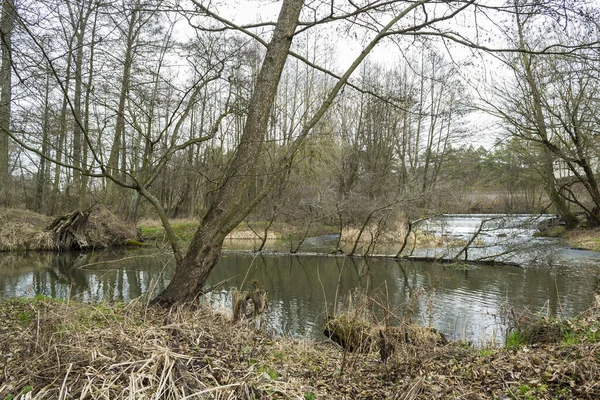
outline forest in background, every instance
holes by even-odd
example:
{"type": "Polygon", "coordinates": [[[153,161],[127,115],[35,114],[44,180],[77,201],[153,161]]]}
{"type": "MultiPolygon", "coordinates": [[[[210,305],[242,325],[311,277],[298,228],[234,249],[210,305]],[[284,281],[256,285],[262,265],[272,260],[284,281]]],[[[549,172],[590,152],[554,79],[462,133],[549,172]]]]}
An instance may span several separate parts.
{"type": "MultiPolygon", "coordinates": [[[[354,321],[359,328],[375,303],[386,311],[381,325],[357,329],[362,342],[330,344],[273,338],[257,331],[254,320],[233,322],[198,303],[198,298],[215,288],[204,285],[219,259],[225,236],[244,221],[286,222],[306,229],[315,222],[379,232],[441,212],[557,212],[568,227],[600,225],[600,194],[598,186],[598,101],[600,18],[597,2],[562,0],[417,0],[413,2],[390,0],[282,0],[278,21],[232,22],[228,1],[174,0],[2,0],[0,23],[0,214],[20,220],[50,218],[20,208],[55,216],[79,208],[54,222],[84,215],[92,204],[103,204],[131,222],[143,217],[160,217],[175,263],[173,278],[159,295],[121,304],[56,301],[42,297],[1,301],[0,357],[7,378],[0,388],[9,398],[53,398],[102,395],[114,398],[148,395],[172,399],[206,396],[218,398],[437,397],[598,398],[598,352],[600,303],[597,295],[591,308],[568,321],[505,309],[511,325],[505,349],[471,347],[470,342],[437,343],[438,332],[413,325],[412,307],[425,292],[410,292],[399,326],[387,324],[396,312],[386,293],[357,301],[354,321]],[[184,216],[198,218],[190,245],[182,251],[169,219],[184,216]],[[364,49],[349,67],[335,64],[341,35],[364,49]],[[380,44],[387,56],[367,55],[380,44]],[[370,341],[368,354],[351,351],[370,341]],[[546,365],[545,371],[527,366],[546,365]]],[[[84,270],[52,255],[62,273],[83,276],[84,270]]],[[[514,290],[529,301],[532,290],[519,272],[514,290]]],[[[547,271],[552,293],[561,298],[555,265],[547,271]]],[[[242,292],[242,304],[254,293],[263,305],[266,294],[254,280],[252,293],[242,292]]],[[[474,273],[465,265],[457,266],[461,282],[474,273]]],[[[492,279],[486,276],[484,296],[494,297],[492,279]]],[[[154,279],[147,271],[129,269],[125,273],[154,279]]],[[[436,277],[418,279],[438,287],[436,277]]],[[[341,276],[336,265],[336,301],[341,276]]],[[[395,259],[406,280],[399,251],[395,259]]],[[[22,224],[8,235],[23,235],[22,224]]],[[[581,278],[580,267],[568,279],[581,278]]],[[[462,296],[454,307],[467,303],[462,296]]]]}
{"type": "MultiPolygon", "coordinates": [[[[202,217],[240,140],[247,106],[265,50],[261,42],[235,31],[216,32],[198,27],[195,19],[208,18],[197,11],[193,17],[164,0],[101,2],[95,0],[40,2],[4,0],[2,18],[3,41],[0,167],[3,205],[22,206],[51,216],[102,202],[131,221],[156,212],[138,191],[126,189],[142,185],[157,199],[169,217],[202,217]],[[192,35],[182,33],[183,26],[196,26],[192,35]]],[[[308,220],[323,220],[336,225],[341,217],[349,225],[362,223],[369,215],[382,221],[399,212],[414,218],[445,212],[556,212],[569,218],[570,210],[583,211],[596,226],[600,201],[596,176],[598,169],[598,49],[592,46],[573,54],[534,55],[526,53],[496,53],[497,79],[489,78],[479,94],[465,71],[481,53],[459,62],[425,36],[406,43],[398,42],[399,52],[385,62],[367,59],[315,128],[289,170],[249,217],[253,220],[278,219],[301,225],[308,220]],[[473,122],[474,114],[490,121],[488,130],[473,122]],[[492,148],[490,138],[500,131],[492,148]]],[[[287,61],[270,118],[264,146],[248,196],[260,192],[278,165],[274,165],[336,80],[335,41],[322,40],[321,31],[305,31],[293,44],[294,57],[287,61]]],[[[573,45],[584,36],[591,41],[598,39],[598,24],[583,17],[566,27],[548,23],[541,8],[537,15],[517,1],[512,18],[504,23],[505,37],[496,39],[522,48],[537,49],[552,41],[573,45]]]]}
{"type": "MultiPolygon", "coordinates": [[[[226,5],[145,0],[103,2],[96,0],[45,1],[3,0],[0,22],[3,49],[0,70],[0,186],[3,206],[25,206],[37,212],[54,215],[100,203],[131,221],[150,214],[160,217],[181,271],[199,271],[191,296],[199,290],[219,256],[223,238],[245,219],[283,221],[299,227],[319,223],[379,231],[394,230],[396,224],[444,212],[557,212],[568,227],[600,225],[600,190],[598,184],[599,21],[597,4],[578,1],[568,3],[511,1],[499,6],[462,0],[441,7],[429,0],[409,4],[393,1],[349,3],[336,8],[333,2],[284,0],[277,23],[260,21],[243,25],[228,20],[226,5]],[[202,222],[185,257],[169,224],[169,218],[194,215],[202,222]],[[353,38],[364,49],[346,70],[335,62],[346,37],[353,38]],[[377,45],[390,50],[386,57],[371,52],[377,45]],[[488,22],[481,23],[464,14],[469,9],[488,22]],[[475,124],[477,118],[486,118],[486,124],[475,124]]],[[[188,272],[182,272],[180,284],[189,285],[188,272]]]]}

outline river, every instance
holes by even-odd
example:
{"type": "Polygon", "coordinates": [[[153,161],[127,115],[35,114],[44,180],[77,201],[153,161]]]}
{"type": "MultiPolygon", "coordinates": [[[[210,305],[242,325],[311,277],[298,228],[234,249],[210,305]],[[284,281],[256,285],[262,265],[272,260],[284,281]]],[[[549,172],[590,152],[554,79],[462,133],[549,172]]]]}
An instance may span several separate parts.
{"type": "MultiPolygon", "coordinates": [[[[478,343],[502,341],[506,328],[500,312],[507,305],[555,316],[570,317],[591,306],[594,292],[600,288],[600,254],[564,248],[556,239],[532,238],[536,221],[527,216],[504,217],[502,222],[494,216],[448,215],[426,222],[421,229],[467,240],[480,226],[484,219],[485,232],[474,242],[476,247],[469,250],[468,259],[488,256],[493,253],[503,253],[506,260],[520,262],[521,266],[490,266],[465,263],[458,266],[427,262],[362,259],[327,256],[337,241],[335,236],[309,238],[304,244],[300,256],[282,253],[289,248],[289,243],[282,241],[269,242],[269,252],[258,256],[248,251],[254,244],[250,241],[228,241],[221,259],[211,276],[209,284],[232,279],[206,298],[217,308],[230,309],[231,288],[244,284],[246,289],[255,278],[269,293],[268,327],[279,335],[320,338],[325,314],[333,312],[334,304],[341,304],[359,288],[385,306],[392,318],[404,318],[408,309],[414,321],[440,330],[452,338],[478,343]]],[[[0,253],[0,295],[6,297],[43,295],[59,298],[72,298],[88,301],[133,299],[145,293],[161,291],[168,283],[173,273],[173,261],[167,251],[155,248],[131,250],[121,249],[84,253],[0,253]]],[[[453,256],[458,248],[443,247],[415,250],[414,255],[453,256]]],[[[382,246],[376,252],[392,254],[396,248],[382,246]]],[[[373,306],[380,319],[385,315],[380,306],[373,306]]]]}

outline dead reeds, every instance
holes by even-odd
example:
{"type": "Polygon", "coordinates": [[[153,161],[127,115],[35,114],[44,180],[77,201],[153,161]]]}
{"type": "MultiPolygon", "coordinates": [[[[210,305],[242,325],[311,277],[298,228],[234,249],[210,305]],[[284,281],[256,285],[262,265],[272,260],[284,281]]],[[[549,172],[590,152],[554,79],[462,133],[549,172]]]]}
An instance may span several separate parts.
{"type": "Polygon", "coordinates": [[[600,335],[596,336],[600,305],[572,320],[570,325],[580,340],[567,343],[543,344],[506,349],[476,349],[456,343],[440,346],[424,343],[406,343],[398,347],[385,365],[376,350],[353,354],[352,362],[344,364],[344,351],[329,342],[275,338],[262,331],[256,331],[250,321],[231,322],[230,317],[203,306],[168,310],[147,307],[140,301],[127,304],[90,304],[44,299],[14,299],[0,301],[0,382],[0,398],[34,399],[252,399],[275,398],[306,399],[409,399],[454,398],[482,399],[499,398],[567,398],[592,399],[600,397],[600,335]]]}

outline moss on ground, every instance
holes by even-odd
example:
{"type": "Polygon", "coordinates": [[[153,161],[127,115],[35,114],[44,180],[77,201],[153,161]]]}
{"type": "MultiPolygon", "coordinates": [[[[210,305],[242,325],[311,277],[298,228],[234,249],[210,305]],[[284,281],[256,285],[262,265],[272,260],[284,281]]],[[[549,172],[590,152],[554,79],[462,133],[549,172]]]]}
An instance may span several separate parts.
{"type": "Polygon", "coordinates": [[[374,399],[397,398],[424,399],[436,398],[591,399],[600,398],[600,344],[597,337],[600,303],[577,318],[562,322],[569,339],[503,349],[474,349],[458,342],[445,345],[398,343],[392,356],[382,363],[378,352],[346,353],[333,343],[273,337],[263,331],[253,330],[254,323],[232,323],[229,318],[206,307],[166,310],[147,307],[141,300],[126,304],[87,304],[38,298],[29,300],[17,299],[0,301],[0,316],[4,322],[0,328],[0,398],[17,398],[26,392],[32,392],[35,399],[56,399],[68,393],[69,398],[143,398],[180,399],[186,397],[220,399],[292,398],[297,399],[374,399]]]}

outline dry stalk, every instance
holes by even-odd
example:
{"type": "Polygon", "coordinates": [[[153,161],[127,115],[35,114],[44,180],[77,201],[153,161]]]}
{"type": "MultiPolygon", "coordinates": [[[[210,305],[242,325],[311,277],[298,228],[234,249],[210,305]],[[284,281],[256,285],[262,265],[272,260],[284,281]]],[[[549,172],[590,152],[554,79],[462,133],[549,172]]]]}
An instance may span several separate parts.
{"type": "MultiPolygon", "coordinates": [[[[434,346],[429,342],[396,342],[394,356],[384,366],[376,352],[349,354],[330,344],[304,340],[277,339],[255,330],[249,321],[241,321],[234,325],[225,317],[207,308],[162,310],[144,307],[142,301],[123,306],[104,304],[88,305],[74,302],[32,301],[0,301],[0,312],[7,324],[0,327],[0,399],[12,395],[20,400],[25,398],[24,387],[33,388],[31,398],[42,399],[92,398],[97,399],[206,399],[307,398],[310,392],[317,398],[391,398],[402,399],[457,398],[482,399],[499,398],[514,394],[515,398],[527,398],[522,392],[523,384],[538,391],[529,393],[529,398],[600,398],[600,341],[588,338],[577,345],[541,345],[524,350],[496,350],[485,356],[479,355],[477,350],[458,345],[434,346]],[[22,323],[18,316],[25,313],[30,316],[30,322],[22,323]],[[538,385],[540,377],[544,378],[544,387],[538,385]]],[[[599,307],[594,307],[572,322],[576,326],[591,327],[590,334],[598,327],[599,307]]],[[[359,297],[352,300],[361,309],[366,308],[359,297]]]]}

